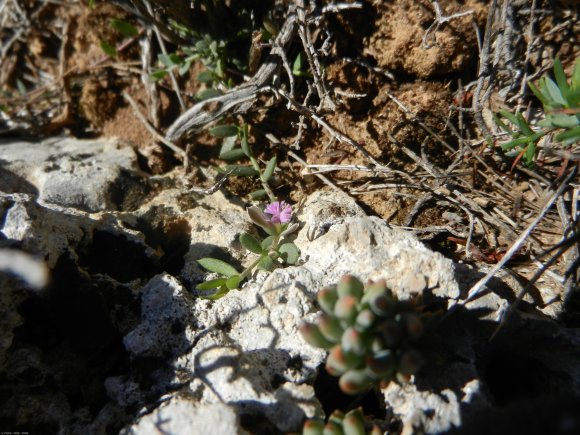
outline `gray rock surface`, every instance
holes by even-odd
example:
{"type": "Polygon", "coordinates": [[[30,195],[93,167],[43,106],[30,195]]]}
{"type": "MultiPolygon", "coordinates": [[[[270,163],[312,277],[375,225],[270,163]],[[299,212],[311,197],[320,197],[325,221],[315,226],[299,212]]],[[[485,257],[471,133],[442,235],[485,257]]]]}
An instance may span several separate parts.
{"type": "Polygon", "coordinates": [[[176,396],[161,398],[161,405],[152,412],[142,416],[130,429],[120,432],[124,435],[159,434],[186,435],[243,435],[247,433],[239,426],[239,420],[233,408],[226,405],[218,403],[207,405],[201,405],[191,398],[176,396]]]}
{"type": "MultiPolygon", "coordinates": [[[[207,197],[192,193],[181,187],[179,174],[147,179],[136,179],[136,154],[114,142],[56,140],[38,144],[0,144],[0,248],[18,249],[41,259],[52,273],[53,282],[47,289],[34,291],[0,269],[0,371],[10,386],[10,397],[0,404],[0,418],[35,419],[39,431],[55,427],[64,432],[89,433],[122,428],[125,433],[283,433],[299,430],[304,418],[322,414],[312,385],[327,354],[306,344],[298,332],[299,323],[317,318],[316,292],[350,272],[363,280],[384,278],[402,300],[422,293],[427,304],[443,309],[453,304],[482,273],[454,263],[424,246],[412,235],[393,228],[379,218],[368,217],[350,196],[319,191],[310,196],[295,217],[301,225],[294,238],[302,253],[299,264],[269,273],[257,272],[240,289],[215,302],[197,298],[194,286],[209,276],[195,261],[208,256],[232,261],[239,270],[255,258],[237,242],[241,231],[255,231],[242,205],[218,192],[207,197]],[[118,191],[133,195],[130,204],[118,191]]],[[[538,311],[516,318],[491,344],[489,339],[509,301],[510,290],[501,279],[494,279],[491,291],[443,320],[424,351],[428,364],[406,385],[392,383],[381,391],[388,414],[401,421],[404,433],[436,433],[463,427],[503,397],[501,374],[508,373],[512,391],[525,387],[579,393],[578,334],[542,317],[538,311]]]]}
{"type": "Polygon", "coordinates": [[[39,142],[22,142],[0,141],[0,185],[5,193],[26,193],[37,194],[40,199],[49,203],[76,208],[87,211],[114,210],[118,208],[118,198],[127,187],[127,172],[138,170],[137,155],[131,147],[122,145],[116,140],[79,140],[67,138],[54,138],[39,142]]]}

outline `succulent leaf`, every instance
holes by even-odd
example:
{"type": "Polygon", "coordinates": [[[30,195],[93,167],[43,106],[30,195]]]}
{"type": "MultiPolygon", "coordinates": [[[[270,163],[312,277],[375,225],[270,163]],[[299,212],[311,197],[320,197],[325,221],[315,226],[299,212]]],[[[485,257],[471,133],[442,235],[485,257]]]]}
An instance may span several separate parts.
{"type": "Polygon", "coordinates": [[[358,300],[353,296],[345,296],[339,298],[336,303],[334,307],[334,315],[338,318],[345,321],[349,324],[353,324],[355,319],[357,315],[357,308],[358,300]]]}
{"type": "Polygon", "coordinates": [[[422,336],[423,332],[423,324],[419,316],[415,313],[405,313],[402,317],[402,321],[405,327],[406,332],[408,336],[411,340],[417,340],[422,336]]]}
{"type": "Polygon", "coordinates": [[[375,353],[367,359],[367,366],[371,373],[373,377],[381,379],[390,378],[394,373],[397,367],[397,360],[394,354],[391,350],[388,349],[375,353]]]}
{"type": "Polygon", "coordinates": [[[345,353],[339,344],[332,348],[327,358],[326,365],[326,369],[330,374],[334,376],[338,376],[344,373],[350,369],[355,367],[364,360],[356,355],[345,353]]]}
{"type": "Polygon", "coordinates": [[[339,380],[339,385],[342,391],[348,394],[356,394],[361,393],[367,390],[372,384],[372,379],[369,377],[364,369],[352,369],[342,374],[339,380]]]}
{"type": "Polygon", "coordinates": [[[338,424],[342,424],[343,419],[344,421],[345,413],[337,409],[338,410],[333,411],[328,420],[334,422],[338,424]]]}
{"type": "Polygon", "coordinates": [[[323,435],[324,423],[322,420],[316,419],[311,419],[309,420],[308,420],[304,423],[302,435],[323,435]]]}
{"type": "Polygon", "coordinates": [[[328,340],[324,337],[319,329],[316,325],[307,323],[302,323],[299,328],[302,335],[307,342],[313,346],[328,349],[332,347],[335,344],[328,340]]]}
{"type": "Polygon", "coordinates": [[[360,311],[357,317],[355,322],[357,326],[358,327],[362,329],[366,329],[370,328],[373,324],[376,318],[375,314],[369,309],[365,309],[361,311],[360,311]]]}
{"type": "Polygon", "coordinates": [[[342,336],[341,343],[342,349],[347,353],[352,353],[358,355],[364,355],[367,350],[367,345],[368,341],[364,335],[359,331],[352,327],[346,329],[342,336]]]}
{"type": "Polygon", "coordinates": [[[399,345],[401,338],[401,329],[398,323],[394,320],[386,320],[380,327],[381,337],[383,341],[387,348],[393,348],[399,345]]]}
{"type": "Polygon", "coordinates": [[[342,425],[334,422],[335,421],[329,421],[324,427],[323,431],[323,435],[344,435],[344,433],[342,429],[342,425]]]}
{"type": "Polygon", "coordinates": [[[359,300],[362,296],[364,287],[362,282],[355,277],[351,275],[346,275],[342,277],[337,286],[337,290],[339,297],[352,296],[359,300]]]}
{"type": "Polygon", "coordinates": [[[321,332],[328,340],[336,343],[340,342],[342,336],[344,331],[339,322],[336,318],[324,313],[318,318],[318,326],[321,332]]]}
{"type": "Polygon", "coordinates": [[[420,300],[411,300],[399,301],[383,280],[372,282],[361,288],[358,287],[359,280],[353,277],[347,276],[335,287],[326,287],[316,295],[323,311],[315,325],[303,325],[300,330],[308,342],[315,346],[330,349],[326,362],[326,371],[334,376],[340,376],[339,386],[346,394],[357,394],[365,390],[375,382],[385,386],[392,380],[405,381],[420,368],[423,361],[421,354],[411,347],[412,343],[422,337],[428,316],[421,314],[417,307],[420,300]]]}
{"type": "Polygon", "coordinates": [[[345,435],[366,435],[364,420],[364,416],[361,411],[361,410],[357,408],[347,413],[343,421],[343,430],[345,435]]]}
{"type": "Polygon", "coordinates": [[[319,304],[324,311],[329,314],[334,313],[335,305],[338,299],[337,289],[333,287],[326,287],[319,291],[317,295],[317,299],[319,304]]]}
{"type": "Polygon", "coordinates": [[[418,371],[423,361],[421,355],[415,350],[411,349],[402,354],[399,361],[399,365],[398,370],[401,374],[406,375],[412,375],[418,371]]]}

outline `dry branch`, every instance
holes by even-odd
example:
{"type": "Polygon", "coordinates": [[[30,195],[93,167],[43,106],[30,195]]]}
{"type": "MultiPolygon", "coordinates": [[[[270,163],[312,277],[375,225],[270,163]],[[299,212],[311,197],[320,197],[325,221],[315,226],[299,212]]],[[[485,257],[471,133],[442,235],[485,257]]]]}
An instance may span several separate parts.
{"type": "Polygon", "coordinates": [[[281,53],[285,51],[295,34],[296,30],[296,17],[294,13],[289,14],[273,44],[272,50],[264,63],[250,80],[220,96],[201,101],[193,106],[180,116],[167,130],[166,139],[175,143],[179,143],[187,136],[218,120],[227,115],[243,113],[256,102],[259,96],[270,83],[281,65],[281,53]]]}

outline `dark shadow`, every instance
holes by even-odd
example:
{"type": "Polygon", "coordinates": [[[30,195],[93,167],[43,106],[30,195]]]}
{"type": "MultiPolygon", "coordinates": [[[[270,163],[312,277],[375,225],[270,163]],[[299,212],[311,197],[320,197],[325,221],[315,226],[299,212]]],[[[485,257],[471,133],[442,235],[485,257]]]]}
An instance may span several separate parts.
{"type": "Polygon", "coordinates": [[[128,239],[124,234],[116,234],[103,230],[95,230],[92,235],[91,242],[79,250],[78,266],[85,268],[89,274],[106,274],[118,281],[126,283],[138,279],[142,280],[153,276],[158,270],[154,265],[154,261],[146,252],[147,246],[128,239]]]}
{"type": "MultiPolygon", "coordinates": [[[[135,298],[129,289],[119,286],[105,290],[79,270],[71,257],[65,255],[59,259],[52,272],[51,285],[38,294],[31,294],[19,307],[19,314],[22,318],[22,325],[15,329],[12,345],[6,352],[7,362],[0,376],[0,407],[2,411],[0,425],[7,430],[24,430],[30,433],[56,433],[62,431],[64,424],[74,424],[76,411],[83,409],[92,421],[110,401],[104,386],[104,380],[110,376],[120,375],[127,371],[129,359],[122,342],[122,334],[115,323],[115,315],[122,316],[119,306],[127,313],[137,309],[135,298]],[[32,402],[42,407],[23,421],[20,409],[29,407],[32,402]],[[49,404],[55,408],[51,412],[49,404]]],[[[128,416],[122,413],[110,429],[117,431],[128,421],[128,416]]]]}
{"type": "Polygon", "coordinates": [[[10,194],[15,193],[23,193],[31,195],[36,198],[39,192],[37,188],[25,179],[17,175],[8,169],[7,170],[8,163],[0,158],[0,189],[2,192],[10,194]]]}
{"type": "MultiPolygon", "coordinates": [[[[497,308],[490,307],[472,308],[460,307],[442,318],[431,334],[425,336],[417,345],[424,355],[426,363],[415,377],[415,384],[418,390],[437,394],[450,389],[460,401],[466,396],[463,389],[467,383],[477,379],[480,383],[476,397],[460,403],[461,427],[449,433],[577,433],[580,422],[577,412],[572,419],[572,409],[578,409],[580,399],[576,395],[579,387],[576,377],[580,364],[580,350],[575,344],[574,333],[568,334],[566,330],[532,306],[523,304],[522,311],[516,311],[492,340],[499,323],[495,319],[497,308]],[[530,411],[543,405],[553,409],[563,401],[563,397],[571,397],[573,401],[554,414],[554,420],[550,422],[545,412],[528,415],[525,422],[515,414],[522,416],[530,411]],[[498,422],[498,428],[486,421],[488,418],[498,422]],[[564,428],[568,425],[574,429],[570,432],[564,428]]],[[[511,304],[515,299],[514,291],[497,279],[492,279],[486,292],[482,293],[481,298],[492,291],[511,304]]],[[[471,285],[485,274],[470,270],[470,280],[465,279],[465,271],[458,267],[457,280],[460,284],[461,298],[465,297],[471,285]]],[[[441,303],[431,295],[427,300],[435,307],[441,303]]]]}

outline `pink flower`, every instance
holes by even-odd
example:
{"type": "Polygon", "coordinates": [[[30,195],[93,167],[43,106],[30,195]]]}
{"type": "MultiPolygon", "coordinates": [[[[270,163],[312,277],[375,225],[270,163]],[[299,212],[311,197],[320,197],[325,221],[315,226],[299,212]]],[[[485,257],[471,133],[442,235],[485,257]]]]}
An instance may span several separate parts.
{"type": "Polygon", "coordinates": [[[267,215],[271,215],[270,221],[275,224],[280,223],[285,224],[291,221],[292,215],[292,208],[289,204],[284,201],[275,201],[267,206],[264,211],[267,215]]]}

